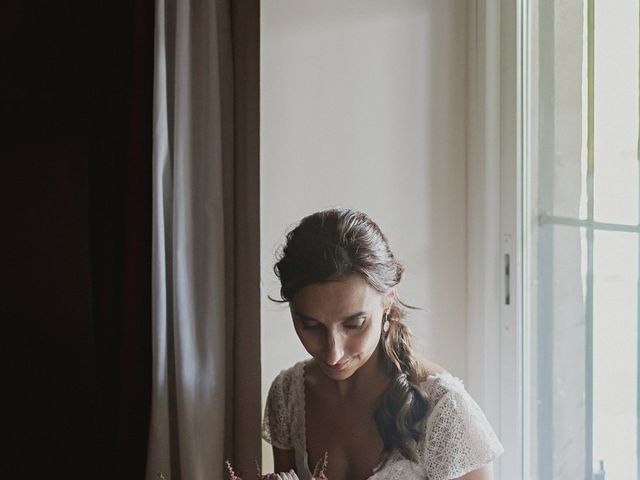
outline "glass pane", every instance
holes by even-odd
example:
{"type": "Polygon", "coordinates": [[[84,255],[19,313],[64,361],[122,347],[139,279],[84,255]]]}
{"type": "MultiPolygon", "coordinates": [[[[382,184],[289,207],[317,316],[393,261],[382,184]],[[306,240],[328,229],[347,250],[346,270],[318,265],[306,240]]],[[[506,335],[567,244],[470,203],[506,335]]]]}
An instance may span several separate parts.
{"type": "Polygon", "coordinates": [[[638,103],[639,49],[639,0],[617,0],[613,2],[595,2],[594,35],[594,175],[594,218],[600,222],[638,224],[638,123],[639,107],[638,103]]]}
{"type": "Polygon", "coordinates": [[[637,362],[637,348],[638,336],[637,321],[638,234],[596,231],[594,237],[594,308],[593,331],[593,385],[594,389],[593,432],[593,462],[603,460],[607,480],[617,480],[632,479],[636,477],[636,461],[637,383],[638,379],[637,362]]]}
{"type": "Polygon", "coordinates": [[[587,272],[588,236],[585,228],[546,224],[538,229],[536,248],[537,255],[533,310],[529,340],[531,382],[528,386],[531,426],[528,436],[531,446],[531,477],[558,480],[570,478],[585,478],[588,454],[588,429],[591,422],[593,473],[597,472],[602,460],[607,480],[635,479],[637,470],[638,346],[638,237],[636,233],[597,231],[593,233],[593,289],[590,296],[587,272]],[[593,346],[591,363],[588,356],[588,324],[592,321],[593,346]],[[590,321],[588,307],[589,297],[593,298],[593,313],[590,321]],[[590,398],[593,410],[588,412],[590,398]]]}
{"type": "Polygon", "coordinates": [[[556,480],[585,479],[586,453],[586,380],[587,366],[585,349],[586,341],[586,311],[585,307],[586,265],[586,238],[584,229],[564,226],[544,225],[538,229],[535,300],[530,332],[530,357],[531,384],[528,385],[532,410],[530,414],[532,431],[528,435],[533,446],[531,462],[534,469],[529,478],[556,480]]]}
{"type": "Polygon", "coordinates": [[[614,224],[638,225],[640,212],[640,171],[638,158],[640,49],[640,3],[636,0],[609,2],[574,0],[565,2],[535,2],[531,20],[530,87],[531,156],[525,172],[530,172],[531,212],[523,212],[523,218],[539,218],[544,221],[531,223],[530,251],[525,252],[531,283],[525,290],[527,311],[526,387],[527,404],[525,438],[530,457],[526,459],[527,478],[551,480],[577,479],[640,480],[638,461],[639,319],[638,290],[640,234],[591,228],[589,220],[614,224]],[[593,136],[588,135],[588,114],[593,113],[593,136]],[[593,200],[593,218],[588,218],[588,200],[593,200]],[[607,477],[597,475],[601,460],[607,477]],[[592,64],[588,45],[594,45],[592,64]],[[587,197],[593,180],[593,198],[587,197]],[[592,171],[587,165],[592,152],[592,171]]]}
{"type": "Polygon", "coordinates": [[[534,87],[534,97],[537,102],[537,115],[539,174],[538,192],[540,213],[565,217],[585,219],[587,214],[586,180],[587,176],[587,97],[586,44],[583,37],[586,30],[585,1],[566,2],[539,2],[537,41],[537,81],[534,87]]]}

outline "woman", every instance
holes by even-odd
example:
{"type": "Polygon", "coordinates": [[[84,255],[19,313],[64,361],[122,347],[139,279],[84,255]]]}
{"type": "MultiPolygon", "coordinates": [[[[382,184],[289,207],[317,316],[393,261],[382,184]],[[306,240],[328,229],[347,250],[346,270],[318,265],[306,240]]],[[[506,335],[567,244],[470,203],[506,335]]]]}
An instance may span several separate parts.
{"type": "Polygon", "coordinates": [[[281,301],[288,302],[296,332],[311,358],[281,372],[271,385],[265,410],[263,437],[272,444],[276,472],[294,470],[301,480],[309,480],[315,463],[327,450],[329,455],[327,477],[331,480],[410,480],[414,479],[445,480],[458,478],[466,480],[492,480],[491,462],[504,451],[481,410],[466,392],[461,382],[435,364],[419,358],[413,353],[411,333],[404,322],[405,311],[395,289],[402,277],[403,268],[395,259],[380,228],[364,213],[346,209],[331,209],[305,217],[289,234],[274,269],[281,282],[281,301]]]}

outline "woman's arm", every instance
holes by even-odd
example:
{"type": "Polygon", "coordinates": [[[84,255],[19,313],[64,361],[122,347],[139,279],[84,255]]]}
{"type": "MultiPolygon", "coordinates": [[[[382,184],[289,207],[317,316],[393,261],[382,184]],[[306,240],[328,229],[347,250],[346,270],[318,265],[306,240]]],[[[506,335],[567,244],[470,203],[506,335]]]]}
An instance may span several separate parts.
{"type": "Polygon", "coordinates": [[[275,473],[284,472],[288,472],[292,469],[296,470],[295,469],[295,457],[293,449],[287,450],[272,447],[273,451],[275,473]]]}
{"type": "Polygon", "coordinates": [[[492,464],[489,464],[470,472],[462,476],[457,478],[456,480],[493,480],[493,473],[492,464]]]}

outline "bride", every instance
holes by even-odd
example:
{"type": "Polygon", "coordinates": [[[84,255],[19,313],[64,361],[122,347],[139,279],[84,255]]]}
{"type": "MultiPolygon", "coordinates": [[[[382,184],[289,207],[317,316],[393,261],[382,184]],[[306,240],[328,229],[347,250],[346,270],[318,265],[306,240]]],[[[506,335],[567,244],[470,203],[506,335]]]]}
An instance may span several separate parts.
{"type": "Polygon", "coordinates": [[[326,474],[330,480],[410,480],[417,479],[440,480],[492,480],[491,462],[504,451],[481,410],[465,390],[462,382],[434,363],[417,357],[412,350],[412,336],[404,321],[405,307],[395,292],[403,273],[379,227],[363,212],[345,209],[330,209],[307,216],[288,234],[274,270],[280,281],[282,302],[288,302],[295,330],[302,344],[311,357],[283,371],[274,379],[268,394],[263,424],[263,437],[272,445],[276,472],[288,472],[292,468],[301,480],[310,480],[315,462],[328,451],[329,462],[326,474]]]}

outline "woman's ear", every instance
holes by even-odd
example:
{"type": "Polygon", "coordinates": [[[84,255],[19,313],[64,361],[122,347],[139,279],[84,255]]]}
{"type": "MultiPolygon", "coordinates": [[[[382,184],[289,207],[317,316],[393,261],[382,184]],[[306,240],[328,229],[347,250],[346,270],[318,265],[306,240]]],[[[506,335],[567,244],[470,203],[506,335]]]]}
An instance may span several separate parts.
{"type": "Polygon", "coordinates": [[[396,289],[394,288],[393,288],[385,295],[383,303],[383,307],[385,312],[388,312],[392,306],[395,301],[397,297],[396,289]]]}

